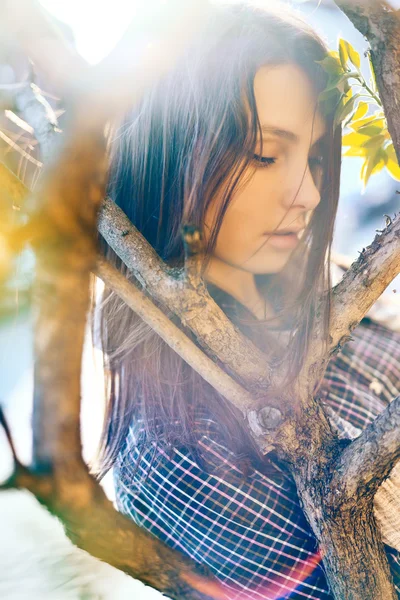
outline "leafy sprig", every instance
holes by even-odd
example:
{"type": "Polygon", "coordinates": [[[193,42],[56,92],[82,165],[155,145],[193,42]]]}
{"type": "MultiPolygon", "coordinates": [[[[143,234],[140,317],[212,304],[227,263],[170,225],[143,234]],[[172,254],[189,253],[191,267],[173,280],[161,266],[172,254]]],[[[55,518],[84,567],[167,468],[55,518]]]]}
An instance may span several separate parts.
{"type": "Polygon", "coordinates": [[[360,176],[365,188],[371,175],[380,171],[385,167],[394,179],[400,180],[400,170],[393,144],[387,127],[387,123],[378,91],[373,67],[369,50],[368,55],[371,72],[371,80],[368,85],[360,69],[361,65],[360,55],[348,41],[340,39],[338,51],[332,51],[321,61],[317,61],[328,74],[328,81],[324,91],[319,95],[320,111],[325,115],[334,113],[334,122],[335,126],[342,124],[343,128],[349,128],[349,132],[343,135],[342,142],[344,147],[350,147],[342,156],[356,156],[364,158],[360,176]],[[373,108],[372,114],[367,115],[371,104],[373,108]]]}

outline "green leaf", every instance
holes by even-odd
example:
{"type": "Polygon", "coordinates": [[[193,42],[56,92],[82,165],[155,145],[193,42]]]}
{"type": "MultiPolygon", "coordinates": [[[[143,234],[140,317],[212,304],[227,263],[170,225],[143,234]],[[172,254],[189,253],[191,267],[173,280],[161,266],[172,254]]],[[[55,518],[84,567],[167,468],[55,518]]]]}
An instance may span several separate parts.
{"type": "Polygon", "coordinates": [[[385,140],[385,136],[383,135],[375,135],[366,140],[363,144],[362,142],[361,147],[366,148],[377,148],[382,147],[385,140]]]}
{"type": "Polygon", "coordinates": [[[331,89],[336,88],[340,91],[345,93],[351,90],[351,85],[348,80],[355,77],[356,74],[353,72],[344,73],[333,75],[335,76],[330,76],[329,81],[325,89],[326,91],[331,89]]]}
{"type": "Polygon", "coordinates": [[[326,89],[319,94],[318,99],[319,102],[323,102],[328,101],[333,98],[337,96],[337,91],[336,87],[331,89],[326,89]]]}
{"type": "Polygon", "coordinates": [[[361,134],[362,135],[373,136],[381,134],[384,128],[376,124],[367,124],[363,126],[362,126],[357,129],[357,133],[361,134]]]}
{"type": "Polygon", "coordinates": [[[343,69],[341,64],[339,60],[335,57],[334,53],[330,52],[323,60],[319,61],[314,61],[319,64],[320,64],[325,71],[330,75],[338,75],[343,74],[343,69]]]}
{"type": "Polygon", "coordinates": [[[338,114],[338,121],[342,122],[343,121],[350,115],[354,108],[358,95],[355,95],[347,101],[341,109],[338,114]]]}
{"type": "Polygon", "coordinates": [[[371,175],[380,171],[385,167],[385,161],[382,153],[382,149],[378,148],[375,153],[369,155],[363,165],[361,173],[361,177],[363,181],[365,189],[371,175]]]}
{"type": "Polygon", "coordinates": [[[345,102],[346,104],[346,99],[344,95],[342,95],[339,102],[338,103],[335,110],[334,121],[334,125],[335,127],[341,124],[340,113],[344,110],[345,102]]]}
{"type": "Polygon", "coordinates": [[[339,105],[342,101],[343,95],[340,95],[340,92],[336,88],[326,92],[322,92],[319,96],[320,111],[325,117],[334,113],[339,105]]]}

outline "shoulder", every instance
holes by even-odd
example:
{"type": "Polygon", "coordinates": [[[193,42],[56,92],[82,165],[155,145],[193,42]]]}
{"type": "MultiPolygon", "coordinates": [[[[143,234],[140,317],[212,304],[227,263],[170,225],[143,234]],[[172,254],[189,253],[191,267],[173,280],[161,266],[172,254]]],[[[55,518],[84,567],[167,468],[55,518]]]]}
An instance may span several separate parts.
{"type": "MultiPolygon", "coordinates": [[[[139,463],[136,477],[146,476],[146,467],[150,470],[163,467],[180,469],[184,468],[188,471],[200,470],[215,477],[223,477],[238,485],[244,478],[243,472],[238,465],[241,459],[246,460],[244,454],[236,454],[226,442],[226,432],[208,407],[202,406],[195,409],[192,427],[192,444],[190,444],[178,438],[171,444],[166,443],[162,438],[158,438],[146,428],[143,419],[135,418],[131,422],[125,442],[118,455],[116,469],[133,472],[133,463],[139,463]]],[[[271,472],[281,473],[282,469],[278,462],[274,462],[272,454],[272,459],[268,458],[268,462],[271,466],[271,472]]],[[[255,470],[251,467],[250,473],[255,470]]]]}
{"type": "Polygon", "coordinates": [[[360,430],[366,426],[378,416],[392,400],[400,394],[400,333],[393,331],[371,319],[365,317],[351,334],[351,338],[335,356],[331,358],[326,369],[320,391],[322,397],[338,415],[360,430]]]}
{"type": "MultiPolygon", "coordinates": [[[[205,471],[185,446],[177,446],[172,456],[153,442],[144,445],[128,443],[125,453],[120,456],[114,471],[117,509],[141,527],[199,562],[207,564],[221,578],[247,586],[251,576],[252,586],[256,578],[258,584],[272,572],[280,573],[285,566],[300,565],[315,553],[315,540],[300,506],[294,483],[282,475],[268,477],[255,470],[245,482],[235,465],[233,454],[221,442],[219,423],[204,412],[199,412],[196,424],[205,460],[212,469],[205,471]],[[136,459],[140,452],[143,459],[137,470],[132,470],[132,458],[136,459]],[[218,469],[222,463],[225,469],[218,469]]],[[[315,577],[322,576],[322,572],[316,572],[315,577]]]]}
{"type": "Polygon", "coordinates": [[[120,455],[114,468],[114,481],[117,507],[119,511],[132,517],[139,524],[155,532],[162,526],[173,527],[174,521],[183,511],[194,527],[209,526],[216,517],[232,528],[251,527],[258,523],[263,530],[280,532],[285,522],[285,528],[289,526],[301,536],[309,537],[309,529],[300,508],[294,480],[277,462],[274,474],[266,474],[254,468],[246,479],[236,465],[236,456],[221,442],[221,431],[217,421],[204,411],[199,411],[195,422],[199,436],[201,461],[185,445],[177,445],[171,453],[154,442],[135,444],[132,438],[120,455]],[[141,460],[134,466],[139,456],[141,460]]]}
{"type": "Polygon", "coordinates": [[[147,439],[142,430],[144,424],[138,421],[132,424],[124,447],[119,454],[114,469],[114,481],[117,504],[124,512],[123,503],[132,501],[140,495],[162,494],[163,502],[188,499],[195,495],[197,500],[209,503],[218,503],[235,495],[245,505],[261,503],[263,497],[267,503],[271,497],[275,504],[278,500],[284,511],[297,504],[297,493],[293,478],[272,453],[265,458],[267,469],[250,467],[246,478],[238,465],[238,457],[226,445],[221,427],[206,408],[200,408],[196,411],[195,430],[198,445],[194,448],[182,443],[169,448],[165,445],[154,440],[147,439]]]}
{"type": "MultiPolygon", "coordinates": [[[[319,392],[321,398],[334,413],[330,414],[334,419],[339,418],[347,436],[354,437],[366,426],[377,417],[394,398],[400,394],[400,297],[390,297],[391,292],[385,292],[351,333],[351,338],[329,362],[319,392]]],[[[338,283],[351,263],[349,258],[335,254],[331,263],[333,286],[338,283]]]]}
{"type": "MultiPolygon", "coordinates": [[[[351,378],[354,383],[361,391],[372,392],[379,400],[385,404],[389,403],[394,397],[400,393],[400,298],[386,291],[375,303],[351,334],[352,340],[347,342],[337,355],[331,359],[327,371],[327,376],[331,378],[331,383],[337,382],[338,378],[345,379],[351,378]]],[[[332,265],[333,284],[338,283],[346,270],[350,265],[350,260],[346,257],[335,255],[332,265]]]]}

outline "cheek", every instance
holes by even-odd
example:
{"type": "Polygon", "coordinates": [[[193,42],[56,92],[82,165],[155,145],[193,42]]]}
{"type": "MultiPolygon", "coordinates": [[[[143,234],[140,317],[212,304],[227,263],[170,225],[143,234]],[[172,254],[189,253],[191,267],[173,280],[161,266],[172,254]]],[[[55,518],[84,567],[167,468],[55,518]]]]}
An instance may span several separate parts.
{"type": "MultiPolygon", "coordinates": [[[[262,241],[263,232],[272,228],[276,225],[277,209],[279,202],[279,187],[276,182],[276,174],[267,173],[268,169],[256,169],[252,168],[243,177],[226,211],[218,234],[216,246],[214,252],[221,257],[228,255],[239,259],[250,252],[255,250],[262,241]]],[[[208,241],[214,226],[221,200],[215,199],[208,208],[205,217],[203,234],[206,242],[208,241]]]]}
{"type": "Polygon", "coordinates": [[[278,183],[277,170],[273,173],[267,168],[258,168],[248,180],[246,185],[239,192],[232,206],[232,215],[237,221],[260,235],[263,231],[271,229],[271,224],[275,223],[279,212],[278,208],[281,203],[282,189],[278,183]]]}
{"type": "Polygon", "coordinates": [[[265,214],[275,212],[276,208],[280,203],[284,184],[282,173],[282,169],[277,165],[272,165],[269,167],[257,169],[246,188],[244,192],[247,202],[251,201],[254,209],[258,209],[265,214]]]}
{"type": "MultiPolygon", "coordinates": [[[[249,255],[253,251],[260,242],[263,230],[263,219],[247,197],[243,195],[233,199],[225,214],[220,228],[218,234],[214,254],[221,258],[230,260],[233,262],[239,262],[249,255]]],[[[210,219],[212,214],[210,210],[210,219]]]]}

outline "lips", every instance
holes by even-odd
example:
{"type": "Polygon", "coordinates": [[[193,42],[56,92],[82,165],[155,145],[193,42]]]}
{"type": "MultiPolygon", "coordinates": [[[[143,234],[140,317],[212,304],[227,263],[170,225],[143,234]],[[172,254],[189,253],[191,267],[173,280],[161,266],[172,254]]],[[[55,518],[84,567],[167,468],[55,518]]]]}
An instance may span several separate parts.
{"type": "Polygon", "coordinates": [[[282,234],[268,235],[267,241],[267,245],[279,249],[283,250],[292,249],[299,243],[299,239],[298,234],[294,233],[288,233],[282,234]]]}
{"type": "Polygon", "coordinates": [[[293,229],[285,229],[279,230],[276,232],[264,232],[264,235],[284,235],[293,234],[297,235],[300,232],[306,227],[304,226],[299,228],[293,229]]]}

